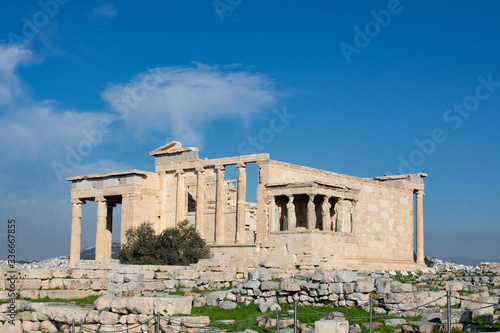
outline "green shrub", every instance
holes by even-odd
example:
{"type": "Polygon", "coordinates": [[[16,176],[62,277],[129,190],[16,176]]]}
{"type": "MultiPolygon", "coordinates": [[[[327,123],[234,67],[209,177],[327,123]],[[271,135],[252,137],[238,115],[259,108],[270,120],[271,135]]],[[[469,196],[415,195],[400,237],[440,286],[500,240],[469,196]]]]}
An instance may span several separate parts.
{"type": "Polygon", "coordinates": [[[144,264],[167,265],[187,265],[198,262],[199,259],[208,258],[210,254],[209,249],[205,241],[197,232],[194,227],[186,220],[179,223],[177,227],[165,229],[162,233],[156,235],[150,223],[143,223],[137,228],[132,228],[126,231],[127,243],[120,250],[118,254],[121,263],[126,264],[144,264]]]}

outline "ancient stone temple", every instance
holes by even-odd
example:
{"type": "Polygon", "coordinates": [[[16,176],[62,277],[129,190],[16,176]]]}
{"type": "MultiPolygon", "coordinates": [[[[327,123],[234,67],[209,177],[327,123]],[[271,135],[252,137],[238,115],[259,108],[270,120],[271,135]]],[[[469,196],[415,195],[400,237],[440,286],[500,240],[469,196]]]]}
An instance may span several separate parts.
{"type": "Polygon", "coordinates": [[[67,179],[72,182],[71,195],[73,206],[70,265],[74,266],[80,255],[82,205],[89,201],[97,201],[96,260],[104,264],[111,262],[111,245],[114,206],[121,205],[121,243],[126,242],[125,231],[144,222],[150,222],[158,233],[166,228],[175,226],[179,221],[188,220],[206,240],[213,252],[226,258],[236,267],[246,267],[263,263],[284,267],[303,267],[365,269],[412,269],[424,265],[423,218],[424,173],[370,178],[359,178],[287,163],[271,160],[268,153],[211,159],[200,159],[196,147],[183,148],[180,142],[173,141],[151,152],[155,160],[155,172],[133,170],[72,177],[67,179]],[[257,164],[259,174],[256,183],[256,203],[246,202],[247,175],[246,168],[249,163],[257,164]],[[237,179],[225,179],[225,168],[237,166],[237,179]]]}

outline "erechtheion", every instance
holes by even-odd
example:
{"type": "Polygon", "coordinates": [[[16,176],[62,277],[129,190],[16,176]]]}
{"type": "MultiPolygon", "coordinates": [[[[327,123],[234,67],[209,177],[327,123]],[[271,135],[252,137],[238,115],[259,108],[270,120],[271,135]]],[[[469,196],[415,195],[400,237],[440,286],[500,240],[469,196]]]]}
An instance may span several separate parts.
{"type": "Polygon", "coordinates": [[[369,178],[360,178],[271,160],[268,153],[212,159],[200,159],[196,147],[183,148],[180,142],[173,141],[151,152],[155,159],[155,172],[132,170],[67,178],[72,182],[71,196],[73,205],[70,264],[73,268],[76,261],[80,259],[82,205],[89,201],[97,201],[96,260],[104,264],[111,262],[111,242],[114,206],[121,203],[121,243],[126,242],[125,230],[149,221],[158,233],[166,228],[175,226],[179,221],[188,220],[206,240],[213,252],[225,256],[237,268],[266,262],[277,264],[282,267],[301,267],[367,269],[411,269],[424,266],[423,221],[423,196],[424,192],[423,173],[369,178]],[[246,202],[247,173],[246,168],[248,163],[256,163],[259,172],[256,193],[256,203],[246,202]],[[237,179],[225,179],[225,167],[237,168],[237,179]]]}

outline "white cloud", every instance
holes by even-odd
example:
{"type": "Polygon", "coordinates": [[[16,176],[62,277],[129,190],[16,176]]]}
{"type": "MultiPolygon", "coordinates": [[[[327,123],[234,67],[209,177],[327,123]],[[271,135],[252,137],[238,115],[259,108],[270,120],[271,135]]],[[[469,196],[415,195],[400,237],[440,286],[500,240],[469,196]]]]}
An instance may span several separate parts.
{"type": "Polygon", "coordinates": [[[103,4],[99,6],[94,8],[94,13],[96,14],[110,18],[113,18],[117,16],[118,14],[118,10],[115,9],[113,4],[111,3],[103,3],[103,4]]]}
{"type": "Polygon", "coordinates": [[[278,101],[273,81],[266,76],[245,71],[235,71],[230,67],[218,68],[220,67],[197,64],[192,67],[166,67],[149,70],[134,77],[130,83],[113,85],[106,90],[101,96],[109,102],[128,124],[133,126],[137,136],[141,136],[145,132],[155,130],[170,134],[189,144],[200,144],[203,136],[201,131],[204,124],[216,120],[229,117],[246,119],[251,116],[269,108],[278,101]]]}
{"type": "Polygon", "coordinates": [[[0,108],[12,102],[22,94],[21,83],[15,72],[18,65],[29,58],[31,52],[27,50],[16,47],[11,47],[0,44],[0,108]]]}

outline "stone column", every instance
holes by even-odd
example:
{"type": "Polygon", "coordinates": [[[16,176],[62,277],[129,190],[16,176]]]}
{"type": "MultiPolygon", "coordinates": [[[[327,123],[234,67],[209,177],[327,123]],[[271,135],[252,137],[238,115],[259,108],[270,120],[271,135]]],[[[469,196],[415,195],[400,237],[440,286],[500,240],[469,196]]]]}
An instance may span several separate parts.
{"type": "Polygon", "coordinates": [[[108,202],[107,206],[106,227],[106,232],[105,230],[106,235],[105,260],[104,264],[110,264],[111,262],[112,248],[112,240],[113,218],[113,209],[116,205],[117,204],[113,203],[108,202]]]}
{"type": "Polygon", "coordinates": [[[76,261],[80,260],[81,244],[81,228],[82,206],[84,201],[77,199],[72,200],[73,205],[72,214],[71,240],[70,251],[70,268],[75,268],[76,261]]]}
{"type": "Polygon", "coordinates": [[[294,199],[294,195],[289,195],[288,197],[287,210],[288,230],[295,230],[296,228],[296,221],[295,206],[293,201],[294,199]]]}
{"type": "Polygon", "coordinates": [[[203,236],[204,224],[205,201],[204,172],[204,168],[201,167],[196,169],[197,175],[197,186],[196,199],[195,222],[195,227],[198,233],[203,236]]]}
{"type": "Polygon", "coordinates": [[[269,230],[272,231],[279,231],[279,222],[277,225],[276,220],[276,207],[275,198],[274,196],[270,196],[269,207],[269,230]]]}
{"type": "Polygon", "coordinates": [[[167,228],[167,213],[166,215],[167,207],[167,177],[166,172],[162,171],[160,173],[160,223],[159,227],[157,231],[159,233],[161,232],[167,228]]]}
{"type": "Polygon", "coordinates": [[[97,202],[97,218],[96,237],[95,256],[95,260],[102,264],[106,263],[106,238],[107,216],[107,210],[108,212],[107,204],[107,200],[103,197],[99,198],[96,198],[97,202]]]}
{"type": "Polygon", "coordinates": [[[220,244],[224,242],[225,218],[224,214],[226,206],[225,183],[224,177],[224,173],[225,169],[223,165],[215,166],[216,172],[216,200],[215,223],[215,235],[214,239],[216,244],[220,244]]]}
{"type": "Polygon", "coordinates": [[[423,209],[423,197],[424,193],[423,190],[418,190],[416,193],[416,264],[425,264],[424,255],[424,232],[423,209]]]}
{"type": "Polygon", "coordinates": [[[175,219],[176,217],[175,223],[176,227],[179,222],[180,222],[184,220],[185,207],[184,196],[185,198],[184,177],[184,170],[178,170],[176,171],[177,181],[176,203],[176,212],[175,219]]]}
{"type": "Polygon", "coordinates": [[[238,163],[237,166],[238,170],[237,193],[237,201],[236,238],[236,243],[246,243],[245,234],[245,229],[246,211],[245,207],[246,203],[246,163],[238,163]]]}
{"type": "Polygon", "coordinates": [[[315,229],[316,225],[316,216],[314,200],[315,195],[313,194],[309,194],[309,200],[307,204],[307,226],[306,226],[308,230],[315,229]]]}
{"type": "Polygon", "coordinates": [[[343,198],[339,198],[335,206],[335,212],[337,217],[336,224],[336,231],[339,232],[345,232],[344,213],[344,203],[343,205],[344,200],[343,198]]]}
{"type": "Polygon", "coordinates": [[[332,222],[330,214],[331,205],[329,201],[330,197],[325,195],[322,205],[322,212],[323,230],[328,231],[332,231],[332,222]]]}

